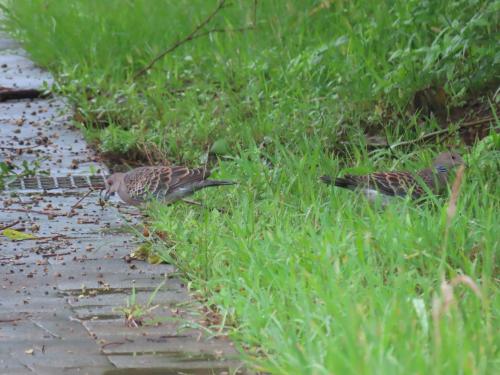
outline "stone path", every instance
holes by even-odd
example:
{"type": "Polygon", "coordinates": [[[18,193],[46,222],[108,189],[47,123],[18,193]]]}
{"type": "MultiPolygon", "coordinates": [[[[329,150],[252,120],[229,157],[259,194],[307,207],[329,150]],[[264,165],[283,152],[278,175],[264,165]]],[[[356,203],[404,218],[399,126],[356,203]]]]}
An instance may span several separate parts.
{"type": "MultiPolygon", "coordinates": [[[[0,374],[193,374],[234,373],[240,366],[236,350],[226,338],[206,339],[198,329],[182,329],[183,322],[196,322],[202,319],[198,306],[190,297],[171,265],[152,265],[138,261],[127,262],[122,258],[136,248],[134,237],[123,230],[133,218],[126,218],[110,205],[103,210],[98,204],[97,192],[90,194],[74,210],[74,215],[66,215],[84,194],[86,190],[56,191],[45,193],[24,190],[16,195],[6,192],[0,193],[0,228],[13,224],[12,229],[35,235],[37,239],[14,241],[0,234],[0,374]],[[138,302],[144,305],[154,289],[164,282],[153,303],[160,305],[152,313],[162,324],[132,328],[125,325],[124,314],[116,309],[124,306],[135,284],[138,302]]],[[[16,172],[21,172],[23,161],[28,168],[37,167],[38,171],[48,171],[51,175],[86,174],[107,170],[85,143],[80,133],[68,124],[70,110],[62,98],[0,102],[0,161],[8,161],[17,166],[16,172]]],[[[34,66],[17,44],[0,34],[0,87],[37,88],[52,81],[51,76],[34,66]]]]}

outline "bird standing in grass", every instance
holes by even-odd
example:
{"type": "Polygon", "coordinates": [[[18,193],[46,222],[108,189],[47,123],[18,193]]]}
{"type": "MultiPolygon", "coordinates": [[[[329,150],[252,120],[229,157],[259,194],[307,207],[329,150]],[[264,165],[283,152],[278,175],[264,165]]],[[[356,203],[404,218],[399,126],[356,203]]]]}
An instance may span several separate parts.
{"type": "Polygon", "coordinates": [[[459,154],[454,152],[445,152],[438,155],[434,161],[432,167],[424,169],[416,173],[404,172],[378,172],[365,175],[345,175],[344,177],[332,178],[328,176],[319,177],[323,182],[351,190],[358,190],[363,192],[369,200],[373,200],[380,196],[384,198],[392,196],[397,196],[404,197],[410,194],[413,199],[417,199],[421,197],[425,194],[426,190],[422,185],[423,182],[431,192],[435,194],[440,194],[447,186],[451,170],[455,167],[465,163],[459,154]]]}
{"type": "Polygon", "coordinates": [[[125,173],[114,173],[106,179],[106,190],[104,198],[106,200],[115,193],[127,204],[137,206],[151,199],[156,199],[165,203],[172,203],[192,194],[198,190],[212,186],[231,185],[235,182],[224,180],[211,180],[207,179],[210,173],[206,168],[197,168],[191,169],[181,166],[166,167],[168,166],[151,166],[137,168],[125,173]]]}

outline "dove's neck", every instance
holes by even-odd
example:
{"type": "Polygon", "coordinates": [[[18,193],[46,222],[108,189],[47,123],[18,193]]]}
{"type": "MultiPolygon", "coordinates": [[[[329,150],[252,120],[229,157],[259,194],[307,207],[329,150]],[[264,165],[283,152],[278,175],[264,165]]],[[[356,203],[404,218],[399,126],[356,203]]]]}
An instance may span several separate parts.
{"type": "Polygon", "coordinates": [[[437,165],[434,166],[436,171],[439,173],[442,173],[447,174],[448,172],[448,168],[442,165],[437,164],[437,165]]]}
{"type": "Polygon", "coordinates": [[[448,169],[444,166],[435,164],[432,168],[428,168],[420,171],[419,175],[423,180],[431,189],[435,193],[440,193],[446,187],[448,176],[448,169]]]}
{"type": "Polygon", "coordinates": [[[428,183],[433,189],[435,193],[440,193],[446,187],[448,178],[449,171],[448,168],[442,165],[436,164],[430,169],[424,170],[430,180],[428,183]]]}

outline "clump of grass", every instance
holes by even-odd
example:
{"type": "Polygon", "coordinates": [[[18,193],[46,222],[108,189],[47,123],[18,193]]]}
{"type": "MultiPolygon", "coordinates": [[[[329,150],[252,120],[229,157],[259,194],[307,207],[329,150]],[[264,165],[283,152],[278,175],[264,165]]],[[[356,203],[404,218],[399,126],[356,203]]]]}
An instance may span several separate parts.
{"type": "MultiPolygon", "coordinates": [[[[120,0],[96,1],[76,1],[66,4],[54,0],[6,1],[6,26],[23,44],[37,62],[53,71],[58,77],[59,88],[80,107],[84,123],[93,130],[105,150],[126,152],[149,147],[151,143],[176,160],[197,160],[210,143],[222,138],[232,145],[246,147],[269,136],[292,148],[301,138],[313,136],[324,147],[338,145],[344,140],[357,141],[366,125],[384,127],[393,115],[407,117],[403,110],[415,92],[430,85],[444,86],[453,104],[463,102],[471,91],[480,88],[495,79],[498,69],[497,49],[498,17],[496,2],[467,0],[438,2],[398,1],[298,1],[258,2],[256,29],[252,31],[217,33],[186,43],[155,65],[148,75],[134,81],[131,77],[178,38],[187,34],[216,7],[217,1],[187,0],[173,2],[164,0],[124,2],[120,0]],[[111,141],[109,132],[100,128],[108,125],[124,129],[119,135],[124,141],[111,141]]],[[[219,29],[245,27],[253,22],[253,1],[232,3],[216,16],[210,26],[219,29]]],[[[385,133],[413,137],[426,127],[408,128],[408,122],[391,121],[385,133]]]]}
{"type": "MultiPolygon", "coordinates": [[[[323,173],[342,172],[341,162],[318,150],[297,156],[282,148],[267,156],[275,164],[273,169],[261,160],[262,151],[255,147],[233,161],[223,163],[218,174],[240,181],[238,186],[219,193],[213,191],[199,194],[207,206],[227,208],[228,214],[178,205],[158,208],[152,212],[157,228],[172,234],[175,246],[158,250],[171,255],[192,282],[192,287],[210,295],[208,302],[228,317],[227,324],[234,327],[233,336],[246,350],[247,359],[259,369],[277,374],[343,374],[386,373],[492,373],[495,366],[498,299],[496,248],[500,245],[497,237],[499,185],[486,169],[471,168],[466,171],[451,223],[447,213],[447,200],[441,198],[427,204],[417,205],[410,201],[398,200],[383,210],[373,206],[352,192],[332,189],[319,183],[316,178],[323,173]],[[481,288],[481,298],[477,298],[473,291],[454,286],[455,302],[436,320],[432,320],[435,295],[441,295],[442,280],[460,280],[466,277],[481,288]],[[435,340],[435,331],[439,329],[439,340],[435,340]]],[[[498,152],[489,147],[469,160],[472,166],[486,162],[498,169],[498,152]]],[[[413,155],[398,169],[418,169],[428,165],[431,155],[413,155]]],[[[366,165],[365,169],[392,168],[384,160],[378,160],[375,166],[366,165]]],[[[359,158],[352,164],[365,164],[359,158]]]]}
{"type": "Polygon", "coordinates": [[[154,321],[153,316],[153,311],[160,306],[152,304],[159,290],[164,286],[165,282],[161,282],[151,293],[145,304],[138,303],[136,290],[134,284],[132,285],[131,294],[126,299],[126,305],[116,308],[115,310],[123,314],[125,319],[125,324],[129,327],[137,328],[138,327],[148,323],[148,321],[154,321]]]}

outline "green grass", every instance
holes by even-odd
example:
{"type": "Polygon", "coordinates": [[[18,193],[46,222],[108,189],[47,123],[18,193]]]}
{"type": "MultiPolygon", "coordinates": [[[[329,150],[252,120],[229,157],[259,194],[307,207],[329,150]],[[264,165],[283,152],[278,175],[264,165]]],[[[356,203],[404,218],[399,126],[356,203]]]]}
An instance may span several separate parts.
{"type": "MultiPolygon", "coordinates": [[[[221,188],[220,192],[206,191],[199,196],[210,206],[227,208],[227,214],[179,205],[172,207],[158,207],[154,212],[157,228],[171,233],[175,244],[170,247],[158,246],[166,260],[173,260],[193,282],[193,287],[210,296],[207,303],[213,305],[235,325],[234,337],[249,348],[249,361],[274,374],[383,374],[436,373],[493,374],[498,367],[498,249],[500,245],[497,233],[500,223],[498,217],[500,189],[497,180],[499,152],[481,152],[468,161],[482,168],[468,170],[458,203],[458,210],[445,241],[446,206],[443,200],[418,206],[402,200],[383,210],[372,206],[351,192],[331,189],[318,183],[317,175],[339,171],[339,162],[318,150],[297,156],[282,148],[271,156],[279,167],[271,170],[262,163],[260,150],[253,148],[232,162],[221,165],[219,176],[240,181],[239,187],[221,188]],[[433,298],[442,298],[440,287],[443,279],[450,280],[462,273],[471,277],[481,288],[482,300],[463,284],[454,289],[456,301],[447,314],[434,321],[432,317],[433,298]],[[423,313],[415,307],[421,303],[423,313]]],[[[428,165],[412,154],[411,160],[399,167],[415,168],[428,165]]],[[[378,162],[378,167],[392,167],[378,162]]]]}
{"type": "MultiPolygon", "coordinates": [[[[161,256],[174,262],[192,284],[224,317],[235,341],[241,345],[249,364],[276,374],[451,374],[492,374],[499,371],[498,233],[500,139],[494,134],[472,149],[461,149],[469,164],[459,198],[457,212],[447,231],[446,198],[434,198],[422,205],[400,199],[383,210],[350,192],[326,187],[318,182],[318,175],[351,172],[361,173],[379,169],[415,169],[427,166],[442,146],[366,151],[365,129],[387,136],[391,142],[411,139],[438,126],[432,118],[423,123],[405,109],[416,91],[431,85],[446,88],[450,106],[459,105],[499,80],[498,30],[500,1],[258,1],[258,30],[216,34],[187,43],[158,63],[146,77],[133,81],[132,74],[186,33],[217,5],[215,1],[123,1],[7,1],[6,28],[21,41],[36,61],[56,74],[59,91],[68,96],[79,110],[87,134],[103,151],[198,164],[215,142],[222,156],[214,175],[240,182],[238,186],[207,189],[196,196],[208,206],[225,208],[227,213],[180,204],[149,207],[156,228],[167,231],[174,243],[155,245],[161,256]],[[455,301],[444,315],[432,316],[442,296],[443,280],[451,281],[458,275],[467,275],[481,288],[481,298],[463,283],[454,287],[455,301]]],[[[241,27],[252,23],[253,1],[236,1],[217,16],[212,27],[241,27]]]]}
{"type": "MultiPolygon", "coordinates": [[[[154,150],[175,160],[197,160],[215,139],[224,139],[234,148],[248,146],[268,136],[292,147],[305,136],[315,136],[322,147],[338,147],[345,140],[363,142],[361,131],[366,126],[384,128],[394,141],[400,137],[409,138],[424,130],[433,130],[433,122],[417,127],[404,111],[415,91],[432,85],[445,87],[452,105],[460,103],[486,85],[498,80],[500,57],[498,47],[499,1],[325,1],[303,0],[258,1],[257,27],[255,31],[219,33],[187,43],[159,62],[145,79],[132,80],[132,75],[160,52],[191,31],[197,23],[214,9],[216,1],[198,0],[169,1],[163,0],[124,1],[120,0],[85,0],[66,2],[41,0],[7,0],[7,29],[20,39],[36,61],[56,73],[62,91],[77,103],[91,138],[99,141],[104,151],[131,153],[154,150]],[[318,7],[323,3],[331,4],[326,8],[318,7]]],[[[234,1],[218,15],[209,27],[236,28],[251,25],[253,17],[253,1],[234,1]]]]}

